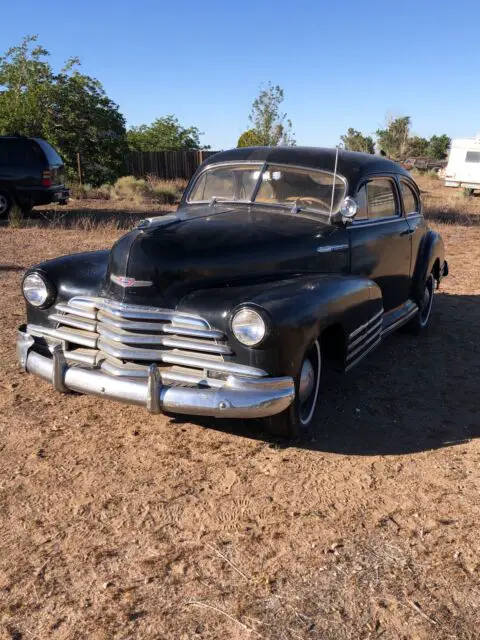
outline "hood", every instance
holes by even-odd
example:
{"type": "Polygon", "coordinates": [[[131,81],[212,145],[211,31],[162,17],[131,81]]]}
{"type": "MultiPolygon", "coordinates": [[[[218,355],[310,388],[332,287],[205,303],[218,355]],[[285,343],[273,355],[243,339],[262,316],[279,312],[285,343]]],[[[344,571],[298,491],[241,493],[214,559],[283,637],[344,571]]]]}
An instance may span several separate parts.
{"type": "Polygon", "coordinates": [[[182,208],[174,215],[155,219],[147,226],[133,230],[121,238],[111,249],[105,281],[105,295],[125,302],[174,307],[180,298],[192,290],[222,285],[226,286],[279,279],[299,273],[329,272],[331,265],[316,250],[326,237],[335,231],[335,227],[320,220],[282,210],[256,206],[220,206],[198,205],[182,208]],[[123,278],[122,286],[116,284],[123,278]]]}

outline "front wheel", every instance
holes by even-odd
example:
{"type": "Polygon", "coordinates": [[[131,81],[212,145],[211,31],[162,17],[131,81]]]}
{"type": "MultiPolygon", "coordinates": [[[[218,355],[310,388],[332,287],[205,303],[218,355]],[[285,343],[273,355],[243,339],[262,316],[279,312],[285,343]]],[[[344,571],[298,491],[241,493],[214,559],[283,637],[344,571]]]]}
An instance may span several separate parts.
{"type": "Polygon", "coordinates": [[[0,191],[0,219],[4,219],[8,218],[9,213],[12,207],[13,201],[11,197],[8,193],[4,191],[0,191]]]}
{"type": "Polygon", "coordinates": [[[427,328],[430,320],[432,310],[435,287],[435,279],[433,273],[430,274],[425,282],[423,293],[419,303],[419,311],[411,321],[406,325],[409,331],[416,335],[420,333],[427,328]]]}
{"type": "Polygon", "coordinates": [[[300,371],[295,380],[295,398],[291,406],[284,412],[264,419],[263,423],[267,432],[275,436],[291,439],[299,435],[300,429],[308,430],[314,422],[320,386],[322,365],[321,350],[318,340],[315,340],[311,347],[306,352],[300,371]]]}

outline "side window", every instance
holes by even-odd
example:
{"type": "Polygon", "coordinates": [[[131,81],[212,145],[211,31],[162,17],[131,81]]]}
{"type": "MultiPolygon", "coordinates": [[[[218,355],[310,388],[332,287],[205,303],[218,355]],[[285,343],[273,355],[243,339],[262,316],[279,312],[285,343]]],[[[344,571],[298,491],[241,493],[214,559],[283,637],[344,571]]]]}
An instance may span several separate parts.
{"type": "Polygon", "coordinates": [[[367,198],[368,218],[370,219],[390,217],[398,215],[398,210],[393,181],[387,178],[376,178],[367,183],[367,198]]]}
{"type": "Polygon", "coordinates": [[[402,197],[404,205],[404,208],[406,215],[419,212],[420,209],[417,195],[409,185],[401,179],[400,185],[402,197]]]}
{"type": "Polygon", "coordinates": [[[358,205],[358,210],[354,220],[363,220],[367,219],[367,190],[366,185],[363,185],[357,193],[356,198],[358,205]]]}

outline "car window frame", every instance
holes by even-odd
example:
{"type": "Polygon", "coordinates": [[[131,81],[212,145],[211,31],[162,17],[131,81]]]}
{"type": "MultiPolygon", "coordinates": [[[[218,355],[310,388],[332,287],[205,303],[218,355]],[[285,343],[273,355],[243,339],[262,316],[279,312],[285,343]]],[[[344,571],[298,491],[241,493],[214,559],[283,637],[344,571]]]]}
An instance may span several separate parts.
{"type": "MultiPolygon", "coordinates": [[[[187,186],[183,202],[188,205],[202,205],[209,204],[211,200],[192,201],[190,198],[192,192],[204,174],[215,167],[244,164],[245,165],[256,166],[260,165],[260,175],[254,189],[250,200],[224,200],[225,203],[252,204],[259,206],[282,209],[288,209],[288,205],[280,203],[268,203],[256,202],[256,197],[261,185],[261,174],[271,166],[288,168],[293,169],[299,169],[304,171],[321,172],[340,180],[344,185],[344,199],[348,193],[349,185],[347,178],[342,174],[322,168],[296,164],[277,162],[257,161],[253,160],[241,161],[228,160],[223,162],[213,163],[206,166],[196,175],[194,175],[191,181],[187,186]]],[[[330,213],[315,209],[302,207],[300,214],[322,217],[328,216],[330,221],[330,213]]],[[[332,220],[338,211],[332,215],[332,220]]],[[[219,204],[223,201],[219,199],[219,204]]]]}
{"type": "Polygon", "coordinates": [[[417,216],[423,214],[422,207],[422,203],[419,190],[417,186],[414,181],[405,176],[398,176],[398,188],[401,200],[402,208],[404,214],[406,218],[417,216]],[[413,192],[418,204],[418,209],[414,212],[407,212],[406,210],[401,187],[403,181],[413,192]]]}
{"type": "Polygon", "coordinates": [[[379,218],[368,218],[368,189],[366,198],[367,206],[367,218],[365,218],[358,220],[353,219],[352,225],[357,226],[361,226],[379,224],[383,224],[405,218],[405,215],[398,180],[398,175],[394,173],[376,173],[364,177],[358,185],[355,191],[355,197],[358,195],[359,191],[369,183],[376,179],[388,179],[393,185],[393,191],[396,203],[397,211],[395,215],[386,216],[379,218]]]}

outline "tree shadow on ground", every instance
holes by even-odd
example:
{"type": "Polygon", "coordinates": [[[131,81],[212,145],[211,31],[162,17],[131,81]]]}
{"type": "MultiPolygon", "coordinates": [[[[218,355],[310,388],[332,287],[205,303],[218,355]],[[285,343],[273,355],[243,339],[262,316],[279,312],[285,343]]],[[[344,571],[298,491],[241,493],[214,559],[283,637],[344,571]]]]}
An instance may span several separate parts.
{"type": "Polygon", "coordinates": [[[463,443],[480,436],[480,296],[468,295],[450,295],[438,293],[435,298],[435,306],[429,329],[425,334],[415,337],[401,330],[390,336],[371,354],[349,374],[328,374],[323,383],[316,428],[289,443],[264,434],[259,421],[229,421],[209,419],[173,418],[176,423],[191,422],[222,431],[269,442],[274,446],[284,447],[293,446],[310,450],[352,455],[396,455],[424,451],[463,443]]]}
{"type": "Polygon", "coordinates": [[[451,224],[456,224],[464,226],[480,226],[480,213],[466,212],[467,211],[450,210],[444,211],[441,210],[437,211],[429,211],[427,215],[426,214],[427,221],[433,221],[438,223],[451,224]]]}

